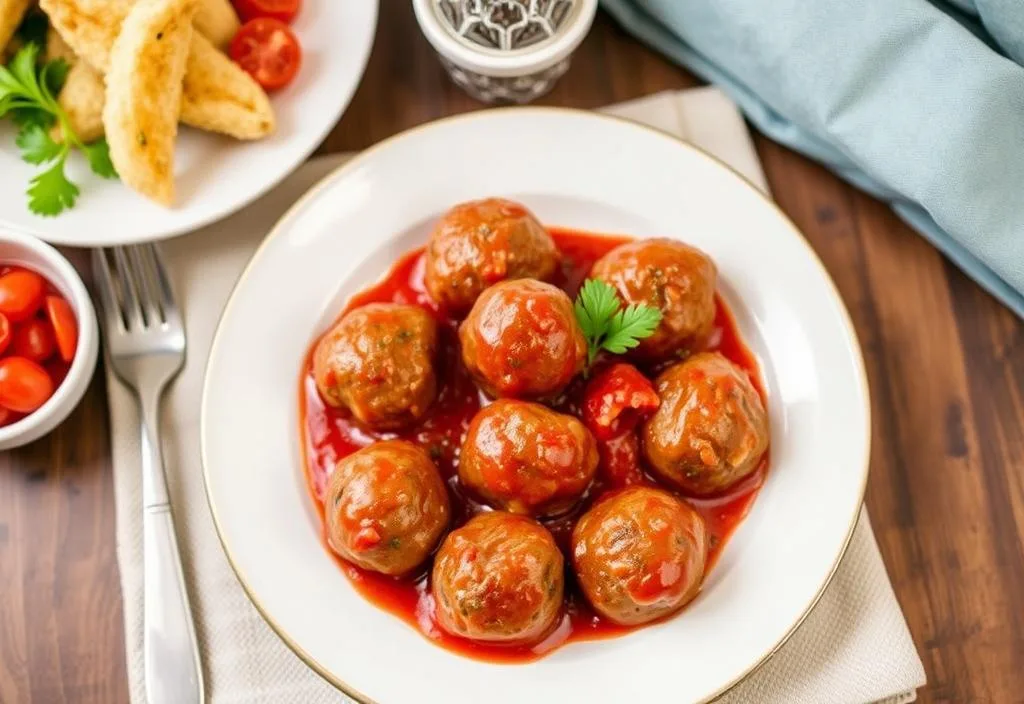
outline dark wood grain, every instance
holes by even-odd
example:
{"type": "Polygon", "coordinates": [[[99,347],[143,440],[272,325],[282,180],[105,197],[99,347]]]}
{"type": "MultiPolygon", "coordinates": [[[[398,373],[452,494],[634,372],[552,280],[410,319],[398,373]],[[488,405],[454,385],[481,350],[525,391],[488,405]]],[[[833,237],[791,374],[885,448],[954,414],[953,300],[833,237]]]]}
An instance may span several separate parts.
{"type": "MultiPolygon", "coordinates": [[[[880,547],[929,677],[922,702],[1024,702],[1024,325],[965,277],[879,203],[849,187],[818,166],[760,137],[755,140],[775,197],[821,256],[848,306],[864,350],[872,390],[873,420],[872,472],[867,497],[880,547]]],[[[115,554],[107,408],[99,376],[80,407],[54,434],[28,447],[0,455],[0,702],[111,704],[127,701],[120,599],[115,554]]],[[[449,83],[416,26],[407,1],[384,0],[376,45],[364,80],[347,113],[319,152],[362,149],[415,124],[482,107],[449,83]]],[[[663,90],[694,86],[698,81],[636,43],[601,16],[567,74],[542,104],[590,108],[663,90]]]]}

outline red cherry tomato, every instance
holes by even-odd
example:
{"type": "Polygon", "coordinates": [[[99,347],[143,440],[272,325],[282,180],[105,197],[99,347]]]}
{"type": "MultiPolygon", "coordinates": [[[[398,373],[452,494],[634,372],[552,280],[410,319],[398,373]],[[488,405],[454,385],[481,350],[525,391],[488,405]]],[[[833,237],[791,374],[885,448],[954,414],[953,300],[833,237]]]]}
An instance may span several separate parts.
{"type": "Polygon", "coordinates": [[[11,341],[12,337],[12,329],[9,319],[2,313],[0,313],[0,354],[4,353],[11,341]]]}
{"type": "Polygon", "coordinates": [[[1,406],[0,407],[0,427],[4,427],[10,423],[16,415],[15,413],[1,406]]]}
{"type": "Polygon", "coordinates": [[[0,312],[7,316],[10,322],[15,323],[28,319],[38,310],[43,301],[45,286],[45,280],[37,273],[26,270],[13,270],[0,277],[0,312]]]}
{"type": "Polygon", "coordinates": [[[291,23],[299,12],[301,8],[301,0],[234,0],[235,7],[243,22],[262,17],[269,17],[287,23],[291,23]]]}
{"type": "Polygon", "coordinates": [[[47,317],[53,329],[58,350],[62,359],[66,362],[71,362],[74,356],[77,345],[78,337],[77,322],[73,310],[66,300],[59,296],[52,295],[45,298],[45,308],[47,317]]]}
{"type": "Polygon", "coordinates": [[[268,90],[280,89],[292,81],[299,69],[302,59],[301,47],[297,38],[290,28],[281,21],[267,17],[262,17],[252,20],[243,25],[232,40],[230,47],[230,56],[263,87],[268,90]]]}
{"type": "Polygon", "coordinates": [[[11,343],[11,351],[13,355],[25,357],[37,362],[43,362],[53,355],[56,348],[56,343],[53,331],[49,324],[45,321],[35,318],[22,324],[15,330],[11,343]]]}
{"type": "Polygon", "coordinates": [[[0,405],[10,410],[22,413],[31,413],[44,404],[54,392],[54,384],[48,373],[38,363],[23,357],[8,357],[0,360],[0,405]]]}
{"type": "Polygon", "coordinates": [[[70,369],[70,365],[58,357],[54,357],[47,362],[44,367],[54,384],[54,388],[58,388],[62,384],[70,369]]]}
{"type": "Polygon", "coordinates": [[[633,429],[642,418],[652,413],[658,408],[660,401],[652,383],[631,364],[617,363],[606,368],[597,374],[585,389],[582,407],[582,418],[585,425],[600,439],[608,439],[633,429]]]}

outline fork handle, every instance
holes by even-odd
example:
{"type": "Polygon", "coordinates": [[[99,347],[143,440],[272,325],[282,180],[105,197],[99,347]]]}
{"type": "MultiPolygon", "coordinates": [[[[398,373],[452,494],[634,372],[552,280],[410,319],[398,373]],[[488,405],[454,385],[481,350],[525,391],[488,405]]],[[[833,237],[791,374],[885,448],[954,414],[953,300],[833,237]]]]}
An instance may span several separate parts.
{"type": "Polygon", "coordinates": [[[202,674],[197,643],[166,486],[159,431],[159,394],[140,399],[142,412],[141,437],[143,479],[144,618],[144,657],[147,704],[201,704],[204,699],[202,674]]]}

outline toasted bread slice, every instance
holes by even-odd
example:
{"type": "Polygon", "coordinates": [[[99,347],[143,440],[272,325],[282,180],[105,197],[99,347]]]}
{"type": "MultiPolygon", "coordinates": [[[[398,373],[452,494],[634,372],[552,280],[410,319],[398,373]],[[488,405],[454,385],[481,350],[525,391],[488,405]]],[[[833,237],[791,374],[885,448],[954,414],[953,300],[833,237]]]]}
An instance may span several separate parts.
{"type": "Polygon", "coordinates": [[[17,29],[31,4],[31,0],[0,0],[0,56],[5,56],[4,52],[5,48],[17,29]]]}
{"type": "MultiPolygon", "coordinates": [[[[58,100],[68,117],[73,130],[83,142],[89,143],[103,136],[102,112],[105,100],[104,76],[86,62],[80,61],[74,52],[57,31],[50,27],[47,32],[46,55],[47,60],[63,59],[71,66],[60,94],[58,100]]],[[[55,125],[50,132],[58,143],[64,139],[63,131],[60,125],[55,125]]]]}
{"type": "Polygon", "coordinates": [[[185,76],[181,120],[187,124],[200,129],[222,133],[243,140],[260,139],[274,131],[275,118],[268,96],[254,79],[215,47],[204,37],[197,35],[193,37],[185,76]]]}
{"type": "Polygon", "coordinates": [[[174,197],[173,159],[185,69],[193,32],[192,23],[196,0],[139,0],[126,17],[121,32],[110,51],[109,70],[106,77],[107,98],[103,113],[103,121],[113,163],[125,184],[160,203],[170,205],[174,197]]]}
{"type": "Polygon", "coordinates": [[[240,27],[240,22],[238,16],[229,0],[199,0],[193,22],[195,29],[210,40],[216,46],[222,49],[226,47],[237,32],[240,27]]]}
{"type": "MultiPolygon", "coordinates": [[[[186,68],[181,116],[185,123],[203,130],[222,133],[242,140],[253,140],[267,136],[275,130],[275,118],[268,96],[255,81],[200,33],[194,32],[186,68]]],[[[40,0],[41,8],[49,15],[51,23],[80,57],[104,73],[108,70],[110,48],[134,0],[40,0]]]]}
{"type": "MultiPolygon", "coordinates": [[[[226,134],[242,140],[260,139],[273,131],[275,120],[269,101],[258,85],[225,56],[200,38],[193,39],[189,62],[195,61],[193,71],[186,69],[181,118],[183,122],[200,129],[226,134]]],[[[69,116],[71,126],[83,141],[90,142],[103,136],[102,112],[105,99],[105,88],[102,75],[86,63],[78,61],[70,71],[58,101],[69,116]]],[[[54,138],[60,141],[63,137],[59,127],[54,127],[54,138]]]]}
{"type": "Polygon", "coordinates": [[[77,55],[102,73],[106,73],[109,69],[110,53],[115,40],[120,33],[123,23],[136,0],[40,0],[40,7],[47,14],[52,28],[56,30],[77,55]]]}
{"type": "MultiPolygon", "coordinates": [[[[71,128],[81,141],[85,143],[93,142],[104,135],[103,114],[106,92],[103,75],[86,63],[79,61],[73,65],[68,74],[58,99],[68,118],[71,128]]],[[[58,141],[62,141],[63,135],[59,126],[54,126],[53,137],[58,141]]]]}

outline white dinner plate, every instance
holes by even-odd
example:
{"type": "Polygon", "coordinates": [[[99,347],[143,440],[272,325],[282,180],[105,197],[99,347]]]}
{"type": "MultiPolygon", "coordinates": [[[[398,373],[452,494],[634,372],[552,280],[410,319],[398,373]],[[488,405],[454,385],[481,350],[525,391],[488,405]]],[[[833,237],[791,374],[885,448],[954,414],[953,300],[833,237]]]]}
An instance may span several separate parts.
{"type": "Polygon", "coordinates": [[[220,537],[242,584],[267,621],[301,658],[335,685],[357,698],[382,702],[564,702],[703,701],[725,690],[766,659],[800,623],[827,585],[852,534],[866,483],[869,448],[869,399],[860,351],[849,318],[829,277],[798,231],[772,203],[725,166],[695,148],[647,127],[592,113],[529,107],[473,113],[420,127],[376,146],[333,173],[292,208],[255,254],[228,302],[209,358],[202,407],[202,450],[208,495],[220,537]],[[712,570],[699,597],[674,619],[607,641],[570,643],[532,664],[502,665],[467,659],[434,645],[413,628],[359,596],[325,550],[300,463],[298,382],[307,348],[334,318],[350,295],[379,279],[398,255],[424,243],[431,223],[452,204],[494,194],[521,200],[546,223],[600,232],[677,237],[711,254],[720,269],[720,289],[764,371],[772,429],[771,470],[759,498],[712,570]]]}
{"type": "Polygon", "coordinates": [[[9,120],[0,120],[0,225],[53,243],[75,246],[106,246],[161,239],[189,232],[235,212],[268,191],[306,159],[336,124],[357,88],[371,50],[376,27],[378,0],[306,0],[293,28],[303,47],[303,63],[294,83],[270,96],[277,119],[276,133],[261,141],[243,142],[181,126],[175,153],[176,204],[171,208],[163,207],[128,189],[118,181],[103,180],[91,173],[80,154],[73,154],[67,173],[81,190],[77,205],[56,217],[39,217],[28,210],[25,192],[33,175],[41,170],[20,160],[14,141],[15,132],[9,120]]]}

